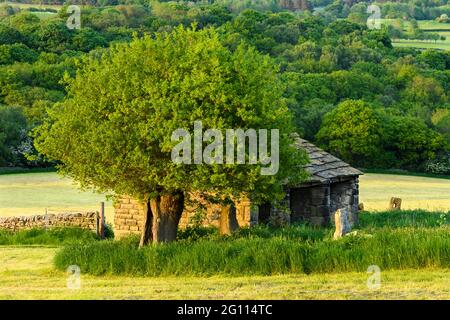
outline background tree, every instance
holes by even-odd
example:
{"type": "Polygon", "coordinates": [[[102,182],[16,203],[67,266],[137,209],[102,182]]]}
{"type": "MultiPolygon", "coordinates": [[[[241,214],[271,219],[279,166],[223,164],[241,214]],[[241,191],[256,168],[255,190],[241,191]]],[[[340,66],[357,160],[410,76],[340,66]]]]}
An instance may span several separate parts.
{"type": "Polygon", "coordinates": [[[9,166],[13,165],[17,166],[20,165],[23,159],[23,155],[19,152],[19,148],[27,132],[27,125],[26,120],[19,107],[5,106],[0,105],[0,166],[9,166]]]}
{"type": "Polygon", "coordinates": [[[92,186],[102,191],[112,191],[117,194],[127,194],[145,201],[147,210],[141,244],[175,240],[178,224],[188,192],[195,191],[213,193],[216,201],[227,204],[233,199],[247,196],[254,200],[272,199],[281,197],[281,180],[300,181],[305,172],[298,166],[306,162],[305,155],[292,146],[290,135],[293,130],[290,115],[282,97],[283,87],[277,75],[277,69],[270,58],[261,55],[253,49],[241,45],[233,52],[223,46],[216,31],[209,29],[198,31],[179,27],[171,34],[156,34],[156,39],[149,37],[134,40],[129,44],[118,44],[100,56],[88,56],[74,79],[68,79],[68,99],[49,110],[49,118],[37,131],[36,149],[50,158],[61,162],[60,170],[85,186],[92,186]],[[172,163],[171,152],[175,143],[170,139],[174,130],[184,128],[192,132],[193,122],[202,120],[203,129],[214,128],[221,130],[236,128],[249,129],[280,129],[280,170],[273,176],[260,174],[261,165],[216,164],[188,165],[172,163]]]}
{"type": "Polygon", "coordinates": [[[325,147],[339,157],[351,163],[364,166],[368,162],[379,152],[382,134],[379,121],[375,112],[368,104],[360,100],[348,100],[339,104],[336,109],[327,114],[317,135],[317,140],[325,147]]]}

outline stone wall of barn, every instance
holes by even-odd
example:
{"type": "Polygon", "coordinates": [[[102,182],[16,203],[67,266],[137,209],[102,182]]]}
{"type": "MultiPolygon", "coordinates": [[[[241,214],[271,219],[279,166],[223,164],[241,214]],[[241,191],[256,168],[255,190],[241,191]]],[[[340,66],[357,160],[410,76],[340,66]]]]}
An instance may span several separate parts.
{"type": "Polygon", "coordinates": [[[290,198],[291,220],[293,222],[309,222],[314,225],[323,226],[327,225],[329,223],[330,211],[330,190],[329,185],[318,185],[314,186],[307,186],[299,188],[292,188],[290,191],[290,198]]]}
{"type": "Polygon", "coordinates": [[[78,213],[65,213],[41,215],[22,216],[4,217],[0,217],[0,229],[7,229],[13,231],[17,231],[26,229],[37,228],[67,227],[79,227],[96,231],[99,223],[99,212],[80,212],[78,213]]]}
{"type": "MultiPolygon", "coordinates": [[[[114,220],[114,226],[115,238],[119,239],[132,234],[141,234],[143,228],[144,214],[144,204],[128,196],[119,196],[114,199],[114,207],[115,211],[114,220]]],[[[209,204],[194,197],[199,202],[186,202],[184,211],[180,220],[179,228],[185,228],[196,223],[206,226],[210,226],[219,227],[219,222],[221,209],[220,205],[214,204],[209,204]]],[[[240,227],[253,225],[257,223],[258,215],[257,209],[252,207],[249,200],[246,200],[235,203],[236,209],[236,217],[240,227]]]]}
{"type": "Polygon", "coordinates": [[[337,209],[347,208],[350,213],[351,223],[357,222],[357,217],[359,198],[359,194],[358,177],[347,180],[328,184],[307,186],[290,189],[290,198],[291,222],[298,222],[307,221],[314,225],[318,225],[325,226],[335,221],[333,216],[337,209]]]}
{"type": "Polygon", "coordinates": [[[144,211],[144,204],[132,198],[125,196],[120,197],[116,197],[113,202],[114,208],[114,235],[117,240],[125,236],[133,234],[139,234],[143,231],[144,211]]]}
{"type": "Polygon", "coordinates": [[[357,216],[359,200],[359,181],[357,177],[346,181],[333,183],[330,186],[330,213],[333,214],[338,209],[342,208],[346,208],[350,214],[350,223],[355,223],[357,220],[357,216]]]}
{"type": "MultiPolygon", "coordinates": [[[[340,208],[346,208],[352,213],[350,222],[356,222],[357,217],[359,198],[358,177],[330,184],[306,185],[302,187],[290,189],[279,207],[267,205],[261,207],[262,222],[273,223],[280,225],[298,222],[309,222],[314,225],[321,226],[326,226],[334,222],[333,213],[340,208]]],[[[114,220],[115,238],[121,238],[127,235],[141,233],[144,217],[144,207],[142,203],[126,196],[116,197],[114,202],[115,214],[114,220]]],[[[221,209],[220,205],[207,203],[196,198],[197,203],[187,202],[180,221],[180,228],[184,228],[195,223],[200,223],[201,225],[218,227],[221,209]]],[[[257,224],[259,219],[259,209],[251,205],[250,201],[242,201],[235,204],[237,219],[240,227],[257,224]]]]}

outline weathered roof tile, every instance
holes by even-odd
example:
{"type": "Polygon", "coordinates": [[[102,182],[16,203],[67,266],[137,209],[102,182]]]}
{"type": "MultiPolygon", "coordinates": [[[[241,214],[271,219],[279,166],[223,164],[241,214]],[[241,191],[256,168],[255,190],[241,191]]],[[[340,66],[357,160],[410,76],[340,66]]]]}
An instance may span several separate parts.
{"type": "Polygon", "coordinates": [[[329,180],[338,179],[344,177],[356,176],[364,174],[360,171],[352,167],[348,164],[307,141],[297,136],[294,138],[296,146],[306,151],[311,162],[303,167],[311,174],[309,182],[326,182],[329,180]]]}

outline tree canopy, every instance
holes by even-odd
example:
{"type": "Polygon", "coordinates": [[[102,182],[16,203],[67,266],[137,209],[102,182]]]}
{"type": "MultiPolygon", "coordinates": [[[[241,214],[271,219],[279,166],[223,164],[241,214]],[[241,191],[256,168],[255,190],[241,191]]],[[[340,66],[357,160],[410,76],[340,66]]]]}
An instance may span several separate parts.
{"type": "MultiPolygon", "coordinates": [[[[299,167],[306,162],[305,154],[294,147],[290,135],[293,131],[292,120],[283,98],[283,86],[277,74],[277,69],[271,59],[242,44],[234,52],[221,45],[217,32],[212,29],[196,30],[178,27],[171,33],[156,34],[156,38],[146,37],[134,40],[128,44],[116,45],[103,54],[86,57],[74,78],[68,79],[68,97],[49,111],[49,118],[37,129],[36,149],[51,159],[60,161],[60,170],[85,185],[146,200],[168,194],[193,191],[213,193],[217,199],[238,199],[245,194],[256,201],[281,196],[281,187],[288,177],[293,182],[304,178],[304,171],[299,167]],[[189,165],[176,163],[171,160],[171,151],[174,146],[172,135],[176,129],[192,130],[195,121],[201,120],[204,129],[217,129],[223,132],[227,129],[280,129],[279,149],[280,167],[276,175],[261,175],[261,164],[209,164],[189,165]]],[[[245,151],[248,160],[249,152],[247,147],[245,151]]],[[[203,140],[203,147],[209,142],[203,140]]]]}

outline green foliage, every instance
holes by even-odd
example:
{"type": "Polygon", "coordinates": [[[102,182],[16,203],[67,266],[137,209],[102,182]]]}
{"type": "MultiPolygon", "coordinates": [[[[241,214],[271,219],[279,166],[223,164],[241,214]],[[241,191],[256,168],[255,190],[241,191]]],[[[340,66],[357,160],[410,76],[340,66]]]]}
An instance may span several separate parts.
{"type": "Polygon", "coordinates": [[[382,135],[381,126],[374,110],[368,105],[362,101],[357,101],[350,100],[340,103],[337,108],[326,115],[321,128],[317,134],[317,138],[320,143],[325,145],[326,149],[331,151],[338,156],[352,163],[356,163],[363,165],[372,159],[378,153],[382,135]]]}
{"type": "MultiPolygon", "coordinates": [[[[0,8],[0,104],[22,107],[30,129],[44,120],[47,109],[64,98],[66,91],[61,81],[66,71],[72,78],[78,66],[74,61],[87,54],[97,57],[108,51],[107,47],[113,44],[132,41],[134,35],[141,37],[145,34],[152,36],[157,32],[170,32],[180,25],[189,26],[194,22],[199,29],[215,27],[223,45],[233,52],[243,42],[272,57],[279,65],[287,103],[294,116],[295,130],[314,142],[325,115],[346,99],[363,100],[373,106],[384,108],[388,115],[417,118],[448,141],[444,121],[437,125],[431,119],[436,110],[445,108],[449,105],[450,75],[449,53],[443,50],[421,50],[392,48],[390,37],[403,38],[434,39],[438,34],[421,30],[424,24],[416,19],[433,19],[450,14],[450,7],[442,0],[423,0],[375,3],[382,8],[382,18],[397,18],[388,22],[389,26],[380,30],[368,30],[366,26],[366,2],[349,2],[325,0],[303,1],[245,1],[225,0],[212,3],[180,1],[106,0],[88,0],[82,10],[82,30],[69,30],[65,24],[68,17],[67,4],[56,14],[43,19],[36,15],[37,8],[24,10],[5,5],[0,8]],[[315,6],[320,6],[313,15],[308,12],[310,2],[315,6]],[[287,10],[301,10],[294,13],[287,10]]],[[[395,156],[390,152],[374,166],[400,166],[411,167],[411,161],[393,164],[395,156]]],[[[417,155],[416,171],[424,169],[425,163],[432,160],[417,155]]],[[[443,23],[432,21],[434,31],[445,27],[443,23]]]]}
{"type": "Polygon", "coordinates": [[[423,120],[413,117],[391,115],[382,110],[375,109],[362,101],[348,100],[338,105],[336,109],[327,114],[317,135],[318,141],[323,144],[325,148],[349,162],[365,167],[382,167],[415,169],[429,161],[435,159],[437,155],[445,150],[446,144],[443,137],[427,127],[423,120]]]}
{"type": "Polygon", "coordinates": [[[27,130],[27,125],[26,120],[20,108],[17,107],[5,106],[0,105],[0,166],[21,165],[24,159],[19,149],[26,134],[27,130]]]}
{"type": "Polygon", "coordinates": [[[396,161],[390,165],[411,169],[417,168],[418,164],[422,164],[427,161],[432,160],[441,152],[445,149],[445,143],[443,138],[439,134],[428,128],[422,120],[411,117],[390,116],[385,118],[383,125],[383,132],[384,136],[383,141],[383,148],[387,154],[391,154],[396,161]]]}
{"type": "Polygon", "coordinates": [[[10,27],[6,25],[0,24],[0,43],[1,45],[8,44],[21,43],[24,39],[24,38],[21,33],[17,29],[10,27]]]}
{"type": "Polygon", "coordinates": [[[142,198],[161,191],[174,192],[178,190],[215,191],[218,196],[239,196],[243,193],[250,193],[268,198],[279,193],[281,180],[289,176],[294,181],[303,177],[303,171],[297,169],[298,165],[305,162],[305,156],[291,145],[289,135],[292,131],[290,115],[282,99],[282,85],[276,73],[276,68],[271,59],[242,44],[233,53],[221,44],[217,32],[212,29],[197,31],[178,27],[173,33],[135,39],[129,44],[116,45],[100,56],[87,56],[74,79],[68,79],[68,99],[49,110],[49,119],[37,130],[37,149],[52,159],[61,161],[63,171],[84,185],[92,185],[102,190],[109,190],[142,198]],[[260,165],[199,165],[193,166],[177,164],[171,161],[171,150],[175,143],[170,139],[174,130],[184,127],[192,131],[193,122],[201,119],[204,129],[216,128],[222,131],[229,128],[280,129],[280,169],[276,176],[260,176],[260,165]]]}
{"type": "Polygon", "coordinates": [[[36,61],[38,56],[35,51],[29,48],[23,44],[13,44],[11,45],[0,45],[0,65],[11,64],[15,62],[32,62],[36,61]]]}
{"type": "Polygon", "coordinates": [[[219,238],[219,233],[217,228],[211,227],[191,226],[184,229],[179,229],[178,231],[177,240],[195,241],[209,237],[219,238]]]}
{"type": "Polygon", "coordinates": [[[428,49],[424,51],[418,56],[418,60],[427,64],[431,68],[435,69],[436,70],[446,70],[450,69],[450,52],[449,52],[428,49]]]}
{"type": "Polygon", "coordinates": [[[110,223],[106,223],[105,226],[105,234],[104,234],[106,239],[113,239],[114,237],[114,232],[113,227],[110,223]]]}

